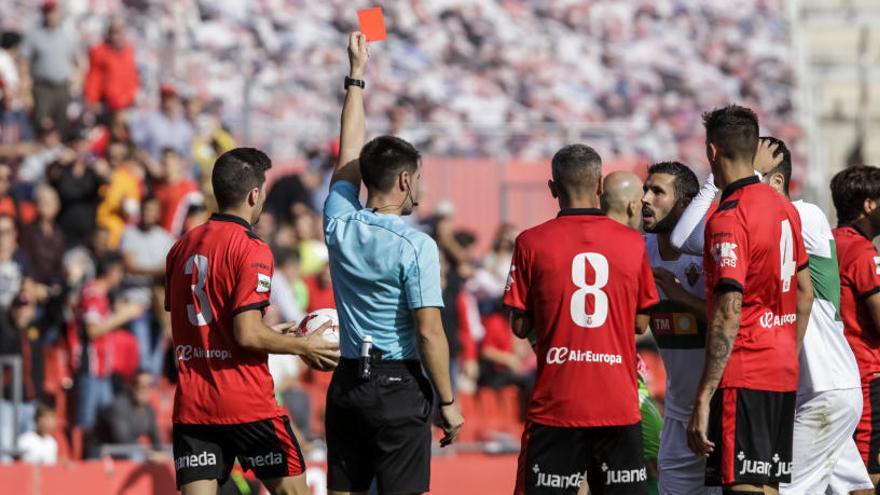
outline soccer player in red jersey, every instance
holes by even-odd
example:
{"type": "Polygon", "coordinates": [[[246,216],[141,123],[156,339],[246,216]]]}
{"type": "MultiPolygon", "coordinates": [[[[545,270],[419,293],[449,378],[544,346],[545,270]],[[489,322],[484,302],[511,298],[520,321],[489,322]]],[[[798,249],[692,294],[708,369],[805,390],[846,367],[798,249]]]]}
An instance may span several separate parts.
{"type": "Polygon", "coordinates": [[[276,402],[267,362],[267,353],[300,355],[310,365],[323,369],[333,368],[339,357],[338,345],[323,339],[325,328],[306,337],[283,336],[294,324],[285,324],[272,329],[262,322],[263,312],[269,304],[273,264],[270,248],[252,232],[252,224],[258,220],[265,198],[265,171],[272,166],[268,156],[253,148],[237,148],[220,156],[213,167],[212,184],[220,213],[213,215],[209,221],[185,234],[172,248],[167,258],[165,308],[171,312],[172,330],[179,372],[173,415],[173,444],[177,484],[184,495],[217,494],[218,485],[228,477],[236,458],[245,469],[252,469],[270,491],[276,494],[307,494],[304,460],[287,418],[276,402]]]}
{"type": "Polygon", "coordinates": [[[798,352],[808,321],[812,304],[812,286],[801,230],[800,218],[793,204],[754,176],[753,162],[758,145],[758,117],[748,108],[732,105],[704,114],[707,154],[717,186],[723,190],[719,205],[706,224],[704,260],[709,327],[707,331],[706,359],[688,428],[688,444],[696,454],[707,455],[706,482],[708,486],[723,486],[726,493],[776,493],[780,482],[790,482],[794,418],[798,377],[798,352]]]}
{"type": "Polygon", "coordinates": [[[646,490],[636,373],[635,334],[644,332],[649,322],[648,310],[659,301],[642,234],[606,217],[599,208],[601,189],[601,159],[593,149],[583,145],[570,145],[558,151],[552,160],[552,179],[548,184],[561,209],[557,218],[525,231],[517,238],[504,303],[512,312],[512,328],[519,338],[535,338],[538,361],[537,382],[528,408],[519,461],[516,494],[577,493],[585,473],[591,492],[595,494],[646,494],[646,490]]]}
{"type": "Polygon", "coordinates": [[[855,355],[861,378],[863,397],[863,413],[855,433],[855,440],[875,487],[880,483],[880,332],[880,255],[871,241],[880,234],[880,167],[859,166],[846,169],[835,176],[831,183],[832,195],[838,218],[838,227],[833,232],[837,248],[841,287],[840,308],[845,330],[845,335],[855,355]]]}

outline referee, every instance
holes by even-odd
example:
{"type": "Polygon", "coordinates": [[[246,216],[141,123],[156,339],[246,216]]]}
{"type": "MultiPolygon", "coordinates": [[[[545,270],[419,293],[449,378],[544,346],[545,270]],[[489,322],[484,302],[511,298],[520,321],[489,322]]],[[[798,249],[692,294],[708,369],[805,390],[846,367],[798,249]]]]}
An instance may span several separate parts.
{"type": "Polygon", "coordinates": [[[345,78],[346,96],[342,113],[340,154],[324,209],[324,228],[341,330],[341,359],[327,394],[326,429],[328,448],[328,485],[332,493],[366,493],[375,478],[380,493],[413,494],[429,491],[433,384],[438,393],[445,435],[440,446],[452,443],[464,421],[454,400],[450,378],[448,346],[440,316],[442,302],[439,257],[436,243],[427,235],[408,226],[400,217],[411,213],[417,205],[420,155],[409,143],[392,136],[381,136],[364,145],[366,131],[363,100],[363,73],[369,55],[365,35],[352,32],[349,41],[350,77],[345,78]],[[366,208],[358,202],[361,179],[367,188],[366,208]],[[431,381],[424,376],[422,363],[431,381]]]}

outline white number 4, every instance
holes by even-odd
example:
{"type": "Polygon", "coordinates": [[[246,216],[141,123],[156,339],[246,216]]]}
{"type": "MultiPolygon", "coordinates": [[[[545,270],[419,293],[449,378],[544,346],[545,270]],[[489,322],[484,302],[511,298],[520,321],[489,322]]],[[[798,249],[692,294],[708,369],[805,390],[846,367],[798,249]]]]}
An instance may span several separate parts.
{"type": "Polygon", "coordinates": [[[780,274],[782,283],[782,293],[790,292],[792,279],[796,273],[797,267],[794,257],[794,239],[790,221],[786,219],[781,222],[780,254],[781,266],[780,274]]]}
{"type": "Polygon", "coordinates": [[[579,288],[572,296],[570,303],[570,311],[573,322],[580,327],[589,328],[601,327],[607,319],[609,306],[607,294],[601,290],[608,284],[609,272],[607,259],[603,255],[596,253],[581,253],[574,257],[572,263],[572,281],[579,288]],[[593,284],[588,284],[586,280],[586,264],[591,265],[595,273],[595,279],[593,284]],[[594,300],[593,314],[586,314],[587,296],[592,296],[594,300]]]}

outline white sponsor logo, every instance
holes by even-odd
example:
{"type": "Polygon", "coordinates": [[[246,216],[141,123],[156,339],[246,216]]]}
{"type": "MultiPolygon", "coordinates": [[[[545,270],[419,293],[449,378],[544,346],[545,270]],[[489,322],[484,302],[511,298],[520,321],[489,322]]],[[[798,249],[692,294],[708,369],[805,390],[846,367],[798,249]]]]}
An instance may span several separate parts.
{"type": "Polygon", "coordinates": [[[282,464],[283,460],[281,453],[275,452],[270,452],[262,456],[256,455],[258,456],[244,457],[244,458],[250,465],[256,467],[273,466],[282,464]]]}
{"type": "Polygon", "coordinates": [[[791,474],[792,462],[780,462],[781,458],[778,454],[774,454],[771,461],[754,460],[746,458],[744,452],[740,451],[737,458],[741,464],[739,474],[755,474],[768,476],[773,472],[775,477],[779,477],[791,474]]]}
{"type": "Polygon", "coordinates": [[[539,467],[536,463],[531,470],[538,476],[535,485],[537,487],[560,488],[566,489],[571,488],[580,488],[585,481],[585,477],[583,473],[575,473],[568,475],[563,475],[541,472],[539,467]]]}
{"type": "Polygon", "coordinates": [[[177,345],[175,350],[178,361],[188,361],[192,359],[215,359],[222,360],[231,359],[232,355],[230,351],[221,349],[207,349],[195,347],[188,345],[177,345]]]}
{"type": "Polygon", "coordinates": [[[175,469],[179,471],[180,470],[186,468],[212,466],[217,464],[215,453],[203,452],[200,454],[193,454],[175,458],[175,469]]]}
{"type": "Polygon", "coordinates": [[[647,475],[645,466],[639,469],[621,470],[612,470],[608,468],[607,464],[603,463],[601,467],[602,471],[606,474],[605,486],[616,484],[626,484],[630,483],[643,482],[647,480],[647,475]]]}
{"type": "Polygon", "coordinates": [[[875,273],[876,275],[880,275],[880,256],[875,256],[873,258],[875,265],[875,273]]]}
{"type": "Polygon", "coordinates": [[[256,293],[265,293],[270,291],[271,285],[271,277],[262,273],[257,273],[257,280],[256,293]]]}
{"type": "Polygon", "coordinates": [[[547,364],[563,364],[567,362],[596,363],[601,363],[614,365],[622,363],[622,356],[618,354],[612,354],[598,353],[588,350],[574,350],[563,347],[553,347],[548,350],[546,358],[547,364]]]}
{"type": "Polygon", "coordinates": [[[728,267],[735,268],[737,264],[737,255],[735,250],[739,246],[735,243],[729,242],[720,242],[713,245],[712,253],[714,258],[719,267],[728,267]]]}
{"type": "Polygon", "coordinates": [[[768,329],[772,328],[796,323],[796,314],[790,314],[776,315],[770,311],[767,311],[760,317],[759,322],[762,328],[768,329]]]}
{"type": "Polygon", "coordinates": [[[514,273],[516,270],[516,266],[512,265],[509,272],[507,279],[505,288],[505,292],[509,292],[511,289],[514,283],[514,273]]]}

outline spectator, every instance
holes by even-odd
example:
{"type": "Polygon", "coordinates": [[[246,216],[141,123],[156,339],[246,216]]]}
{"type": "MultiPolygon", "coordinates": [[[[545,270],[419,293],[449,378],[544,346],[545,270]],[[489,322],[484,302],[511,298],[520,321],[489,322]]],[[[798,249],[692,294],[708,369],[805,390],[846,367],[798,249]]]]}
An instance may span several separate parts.
{"type": "Polygon", "coordinates": [[[53,125],[45,124],[39,130],[38,139],[35,149],[31,150],[23,159],[18,174],[18,182],[19,188],[28,198],[33,187],[45,181],[47,168],[51,163],[55,162],[64,150],[58,130],[53,125]]]}
{"type": "Polygon", "coordinates": [[[306,170],[298,173],[286,175],[275,181],[268,193],[265,204],[265,209],[273,214],[275,218],[287,223],[291,222],[293,218],[293,210],[295,206],[301,204],[310,207],[312,192],[319,184],[320,178],[315,171],[306,170]]]}
{"type": "Polygon", "coordinates": [[[160,112],[154,112],[132,122],[131,131],[135,143],[151,155],[155,160],[159,160],[163,149],[170,148],[176,151],[187,163],[190,159],[192,148],[193,129],[182,113],[180,99],[174,87],[167,85],[163,85],[160,90],[160,112]]]}
{"type": "Polygon", "coordinates": [[[146,370],[139,370],[124,391],[116,396],[111,405],[102,411],[96,427],[96,439],[99,445],[109,445],[132,446],[140,443],[142,438],[149,442],[150,452],[147,457],[152,460],[163,460],[167,457],[161,452],[163,447],[156,419],[156,414],[150,402],[150,395],[154,387],[154,376],[146,370]]]}
{"type": "Polygon", "coordinates": [[[27,279],[30,275],[30,260],[26,253],[19,249],[17,236],[18,232],[13,218],[7,215],[0,215],[0,312],[4,313],[8,310],[15,299],[25,287],[27,279]]]}
{"type": "Polygon", "coordinates": [[[44,285],[60,287],[62,283],[64,270],[62,261],[65,250],[65,237],[55,223],[60,207],[60,202],[57,192],[48,185],[41,185],[34,192],[37,215],[36,221],[24,227],[22,231],[20,244],[24,252],[28,253],[33,264],[32,273],[34,280],[44,285]]]}
{"type": "Polygon", "coordinates": [[[0,144],[13,144],[23,141],[29,141],[32,136],[30,123],[25,109],[26,103],[30,103],[30,96],[23,96],[23,86],[18,68],[18,60],[22,37],[18,32],[6,31],[0,34],[0,144]]]}
{"type": "Polygon", "coordinates": [[[68,129],[68,108],[70,101],[71,85],[79,66],[78,51],[78,44],[62,24],[62,11],[56,0],[45,0],[42,6],[42,24],[28,33],[22,46],[22,55],[29,65],[29,72],[32,83],[34,128],[40,128],[46,125],[52,125],[64,134],[68,129]]]}
{"type": "Polygon", "coordinates": [[[507,317],[499,312],[487,316],[484,320],[486,335],[482,342],[480,353],[481,367],[479,377],[479,385],[491,388],[498,389],[513,385],[519,387],[521,414],[523,419],[536,377],[536,360],[533,352],[526,341],[514,338],[507,317]]]}
{"type": "Polygon", "coordinates": [[[309,297],[308,288],[301,278],[299,272],[299,257],[297,252],[289,248],[276,248],[273,252],[276,265],[272,281],[271,303],[276,306],[283,321],[297,321],[301,320],[309,303],[309,297]]]}
{"type": "MultiPolygon", "coordinates": [[[[160,214],[160,207],[156,198],[146,197],[141,205],[140,221],[138,225],[127,227],[123,235],[120,247],[125,263],[126,275],[123,281],[124,297],[126,301],[148,308],[157,307],[156,300],[164,300],[164,294],[161,288],[164,280],[166,255],[174,243],[174,238],[158,225],[160,214]],[[163,298],[153,298],[158,292],[162,292],[163,298]]],[[[157,376],[161,374],[164,358],[167,337],[161,321],[155,316],[154,311],[145,311],[141,316],[131,322],[131,329],[139,342],[140,368],[157,376]]]]}
{"type": "Polygon", "coordinates": [[[53,407],[41,403],[36,408],[35,416],[36,430],[23,433],[18,440],[18,446],[22,455],[21,459],[24,463],[39,465],[55,465],[58,461],[58,444],[55,436],[57,432],[58,424],[56,411],[53,407]]]}
{"type": "Polygon", "coordinates": [[[517,229],[512,224],[502,224],[497,231],[491,250],[483,259],[481,266],[477,269],[473,278],[469,282],[467,288],[477,299],[484,313],[488,313],[497,305],[497,301],[502,298],[506,285],[511,264],[514,243],[518,233],[517,229]]]}
{"type": "Polygon", "coordinates": [[[116,112],[130,107],[134,105],[139,87],[139,80],[134,57],[134,49],[126,38],[124,22],[119,18],[114,18],[109,24],[104,42],[92,48],[89,53],[89,68],[85,79],[84,100],[94,114],[100,114],[101,103],[108,112],[116,112]]]}
{"type": "Polygon", "coordinates": [[[17,222],[26,224],[32,222],[36,215],[35,211],[32,204],[26,201],[21,201],[16,194],[13,188],[14,181],[14,176],[12,168],[6,163],[0,162],[0,215],[5,215],[11,217],[17,222]]]}
{"type": "Polygon", "coordinates": [[[178,152],[171,148],[165,148],[162,153],[161,167],[163,172],[163,180],[158,183],[155,188],[155,195],[161,207],[161,224],[164,229],[176,238],[188,230],[186,223],[189,214],[193,209],[203,207],[204,203],[204,198],[197,182],[192,180],[178,152]]]}
{"type": "MultiPolygon", "coordinates": [[[[22,367],[23,389],[22,401],[19,405],[17,428],[17,433],[31,431],[35,428],[34,419],[35,402],[42,394],[41,386],[44,375],[43,359],[39,332],[35,326],[37,306],[35,301],[26,297],[18,296],[9,308],[0,312],[0,356],[17,357],[21,360],[22,367]]],[[[14,419],[11,399],[12,395],[12,377],[8,367],[0,377],[3,392],[0,398],[0,449],[12,447],[15,439],[13,433],[14,419]]]]}
{"type": "Polygon", "coordinates": [[[78,326],[76,335],[71,335],[72,358],[77,374],[75,380],[77,388],[77,424],[87,430],[93,427],[99,411],[113,401],[113,394],[110,374],[113,364],[113,350],[110,344],[110,333],[118,330],[127,323],[141,316],[144,310],[143,306],[128,302],[120,302],[111,310],[110,293],[120,285],[124,276],[124,267],[122,258],[118,254],[110,253],[98,261],[96,272],[97,278],[83,286],[76,314],[78,326]]]}
{"type": "Polygon", "coordinates": [[[99,227],[107,230],[109,236],[108,241],[109,248],[114,250],[118,247],[123,233],[127,225],[137,218],[141,196],[143,176],[143,171],[133,159],[131,145],[126,142],[112,142],[108,149],[107,163],[111,171],[109,182],[103,193],[103,198],[96,211],[96,220],[99,227]]]}
{"type": "Polygon", "coordinates": [[[329,267],[329,263],[324,265],[324,267],[319,273],[305,279],[305,283],[308,289],[308,301],[307,312],[311,312],[323,308],[335,308],[335,303],[329,267]]]}
{"type": "Polygon", "coordinates": [[[309,277],[318,273],[323,270],[328,261],[328,252],[323,240],[323,231],[320,226],[321,222],[320,217],[303,204],[296,204],[294,210],[293,225],[297,240],[300,259],[300,267],[303,277],[309,277]]]}
{"type": "Polygon", "coordinates": [[[63,234],[68,247],[87,245],[96,227],[96,212],[100,201],[99,192],[109,176],[106,169],[90,166],[87,145],[80,135],[71,142],[71,152],[62,154],[56,162],[51,164],[47,173],[49,183],[57,192],[61,203],[61,207],[57,221],[59,228],[63,234]]]}

